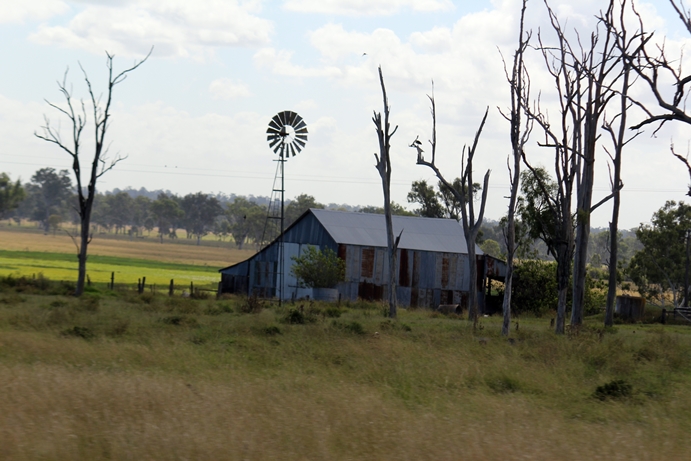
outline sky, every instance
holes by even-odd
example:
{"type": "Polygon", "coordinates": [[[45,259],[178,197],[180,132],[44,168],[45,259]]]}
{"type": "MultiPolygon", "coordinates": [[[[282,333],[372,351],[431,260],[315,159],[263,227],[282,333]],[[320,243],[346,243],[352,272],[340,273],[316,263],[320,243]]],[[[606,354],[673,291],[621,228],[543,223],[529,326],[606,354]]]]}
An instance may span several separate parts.
{"type": "MultiPolygon", "coordinates": [[[[115,70],[127,68],[153,50],[147,61],[114,89],[111,124],[107,134],[110,154],[128,157],[99,180],[98,190],[133,188],[161,189],[183,194],[198,192],[269,196],[273,188],[277,158],[266,142],[266,126],[276,113],[287,110],[298,112],[308,125],[309,139],[305,149],[285,164],[286,198],[308,193],[323,203],[383,206],[383,193],[373,154],[379,150],[371,114],[384,108],[376,68],[382,67],[391,109],[391,124],[399,127],[391,140],[393,200],[412,209],[405,199],[413,181],[423,179],[436,184],[432,170],[416,164],[416,152],[408,146],[417,136],[425,143],[432,136],[428,95],[433,85],[437,108],[437,164],[448,179],[458,176],[463,145],[470,144],[487,107],[488,119],[477,149],[474,173],[479,182],[487,169],[491,170],[486,217],[497,220],[506,214],[509,178],[506,166],[510,148],[508,124],[498,111],[508,107],[509,95],[501,55],[510,60],[518,37],[519,0],[271,0],[9,0],[0,4],[0,170],[26,182],[38,168],[71,169],[71,159],[57,147],[37,138],[46,117],[69,140],[68,122],[46,103],[64,104],[56,83],[64,78],[76,99],[88,97],[80,64],[100,95],[106,90],[106,51],[114,55],[115,70]]],[[[628,145],[624,157],[620,228],[636,228],[669,200],[684,200],[690,178],[683,164],[670,154],[670,143],[682,154],[689,153],[691,127],[671,123],[654,136],[648,128],[628,145]]],[[[655,41],[665,39],[668,52],[679,55],[691,41],[667,1],[636,2],[648,30],[655,30],[655,41]]],[[[595,16],[605,2],[593,0],[563,0],[550,3],[567,28],[586,37],[595,26],[595,16]]],[[[554,86],[537,51],[532,50],[527,57],[534,98],[539,93],[546,108],[554,99],[554,86]]],[[[543,1],[529,0],[526,27],[550,37],[548,17],[543,1]]],[[[609,193],[607,153],[600,149],[596,162],[595,202],[609,193]]],[[[525,151],[532,164],[549,167],[553,161],[551,151],[537,145],[541,138],[536,128],[525,151]]],[[[604,228],[612,217],[610,203],[593,213],[592,225],[604,228]]],[[[94,129],[86,127],[83,163],[88,164],[94,129]]],[[[646,102],[645,88],[637,86],[636,96],[646,102]]]]}

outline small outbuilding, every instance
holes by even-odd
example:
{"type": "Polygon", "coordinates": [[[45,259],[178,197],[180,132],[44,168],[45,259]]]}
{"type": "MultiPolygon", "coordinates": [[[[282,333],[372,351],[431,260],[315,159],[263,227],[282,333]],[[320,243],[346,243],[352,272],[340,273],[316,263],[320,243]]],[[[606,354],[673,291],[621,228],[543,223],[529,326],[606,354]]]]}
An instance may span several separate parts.
{"type": "MultiPolygon", "coordinates": [[[[304,298],[312,295],[312,289],[301,287],[291,273],[292,257],[301,255],[307,246],[332,249],[346,264],[346,280],[337,286],[340,299],[355,300],[359,298],[370,300],[386,299],[388,294],[388,267],[386,227],[384,215],[365,213],[310,209],[284,231],[284,249],[283,268],[280,267],[280,237],[247,260],[220,270],[221,276],[220,292],[228,293],[254,294],[261,297],[276,297],[286,300],[304,298]],[[279,287],[281,270],[284,275],[284,290],[279,287]]],[[[404,306],[435,308],[441,304],[458,304],[467,309],[470,283],[467,246],[462,227],[456,220],[450,219],[393,216],[394,235],[402,232],[399,244],[395,287],[399,305],[404,306]]],[[[483,253],[476,245],[477,281],[480,309],[485,313],[488,302],[486,291],[489,279],[503,280],[506,273],[506,263],[483,253]]]]}

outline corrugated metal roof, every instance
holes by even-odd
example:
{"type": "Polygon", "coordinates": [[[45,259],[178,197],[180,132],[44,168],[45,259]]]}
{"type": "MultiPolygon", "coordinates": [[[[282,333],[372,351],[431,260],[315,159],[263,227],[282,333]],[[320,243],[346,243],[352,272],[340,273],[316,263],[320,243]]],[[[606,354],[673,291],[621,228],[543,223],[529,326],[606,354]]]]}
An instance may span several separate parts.
{"type": "MultiPolygon", "coordinates": [[[[467,246],[462,225],[453,219],[429,218],[398,216],[392,216],[394,238],[403,230],[398,248],[425,251],[467,254],[467,246]]],[[[346,212],[318,209],[310,209],[314,215],[338,244],[344,244],[379,247],[387,247],[386,224],[384,215],[358,212],[346,212]]],[[[476,244],[476,255],[484,254],[476,244]]]]}

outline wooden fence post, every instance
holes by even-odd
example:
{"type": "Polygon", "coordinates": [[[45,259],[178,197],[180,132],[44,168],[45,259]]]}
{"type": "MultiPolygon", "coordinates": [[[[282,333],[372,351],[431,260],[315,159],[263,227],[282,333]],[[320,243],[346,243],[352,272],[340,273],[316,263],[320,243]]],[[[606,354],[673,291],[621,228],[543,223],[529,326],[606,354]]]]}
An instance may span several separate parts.
{"type": "Polygon", "coordinates": [[[190,283],[190,296],[192,296],[194,292],[194,285],[192,280],[190,283]]]}
{"type": "Polygon", "coordinates": [[[114,278],[115,280],[114,272],[111,273],[111,278],[110,287],[111,291],[114,291],[114,278]]]}
{"type": "Polygon", "coordinates": [[[169,291],[169,296],[173,296],[174,292],[174,279],[172,279],[170,280],[169,291]]]}

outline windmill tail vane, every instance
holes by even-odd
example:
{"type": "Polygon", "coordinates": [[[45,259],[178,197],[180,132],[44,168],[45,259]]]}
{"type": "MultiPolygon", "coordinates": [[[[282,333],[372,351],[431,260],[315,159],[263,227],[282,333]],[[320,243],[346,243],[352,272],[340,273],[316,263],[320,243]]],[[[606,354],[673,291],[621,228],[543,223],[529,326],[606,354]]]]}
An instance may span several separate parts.
{"type": "Polygon", "coordinates": [[[295,155],[300,152],[305,147],[308,137],[308,133],[307,126],[301,116],[294,112],[290,111],[284,111],[275,115],[271,120],[267,129],[267,140],[271,149],[285,159],[295,155]]]}

